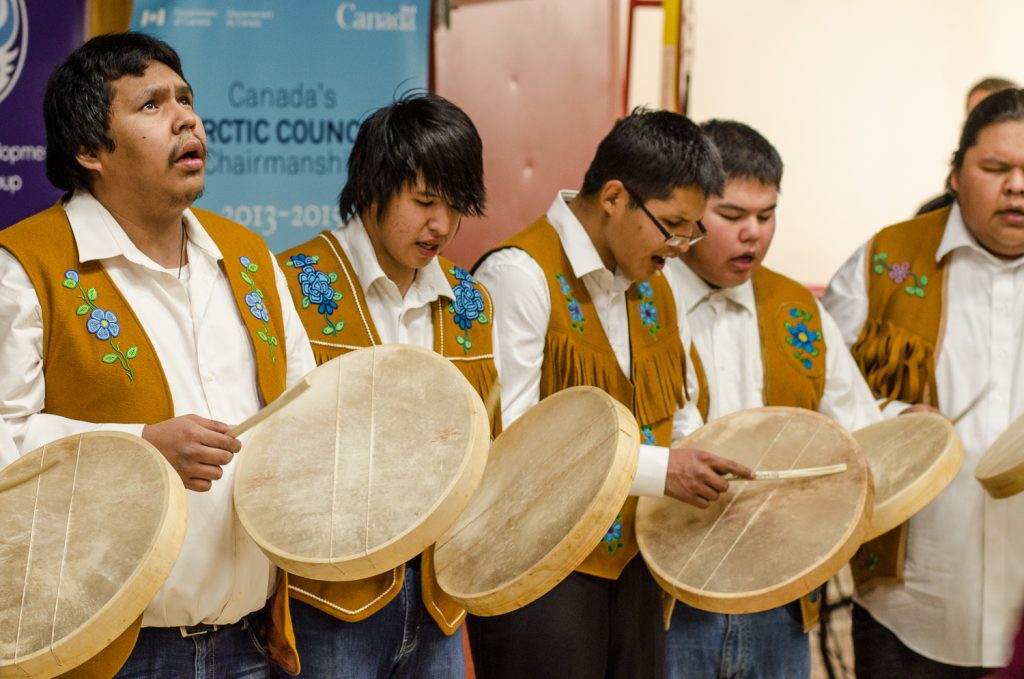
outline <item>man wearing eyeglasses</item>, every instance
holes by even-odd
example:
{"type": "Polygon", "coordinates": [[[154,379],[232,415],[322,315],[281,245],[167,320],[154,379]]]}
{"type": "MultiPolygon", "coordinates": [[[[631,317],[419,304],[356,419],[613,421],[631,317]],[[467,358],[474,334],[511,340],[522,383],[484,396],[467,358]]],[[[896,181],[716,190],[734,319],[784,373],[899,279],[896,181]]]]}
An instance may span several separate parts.
{"type": "MultiPolygon", "coordinates": [[[[782,158],[768,140],[751,127],[735,121],[711,120],[701,127],[720,153],[726,177],[723,195],[711,197],[704,217],[710,233],[703,243],[669,264],[667,273],[684,301],[682,308],[692,332],[698,376],[704,420],[709,422],[736,411],[763,406],[803,407],[827,415],[851,431],[883,419],[874,399],[844,343],[838,327],[804,286],[761,265],[775,233],[778,196],[783,172],[782,158]]],[[[671,678],[710,679],[721,676],[749,679],[784,677],[791,679],[810,676],[810,646],[806,632],[816,623],[821,602],[817,590],[799,600],[771,610],[743,615],[715,614],[676,602],[666,640],[666,675],[671,678]]]]}
{"type": "MultiPolygon", "coordinates": [[[[676,113],[639,110],[619,121],[599,146],[579,192],[560,191],[546,215],[483,258],[475,273],[492,293],[501,345],[498,367],[502,382],[502,421],[511,423],[537,402],[559,389],[582,385],[601,387],[635,413],[645,443],[631,495],[669,495],[703,509],[727,489],[726,472],[750,477],[749,469],[701,450],[666,448],[701,424],[696,408],[684,395],[694,393],[695,379],[686,380],[686,337],[670,287],[661,272],[667,261],[704,236],[700,222],[709,195],[722,191],[723,178],[716,152],[695,124],[676,113]]],[[[471,619],[468,625],[477,675],[483,679],[495,677],[661,677],[664,669],[664,640],[660,591],[639,555],[632,524],[637,499],[631,496],[614,525],[576,571],[543,598],[504,616],[471,619]]]]}

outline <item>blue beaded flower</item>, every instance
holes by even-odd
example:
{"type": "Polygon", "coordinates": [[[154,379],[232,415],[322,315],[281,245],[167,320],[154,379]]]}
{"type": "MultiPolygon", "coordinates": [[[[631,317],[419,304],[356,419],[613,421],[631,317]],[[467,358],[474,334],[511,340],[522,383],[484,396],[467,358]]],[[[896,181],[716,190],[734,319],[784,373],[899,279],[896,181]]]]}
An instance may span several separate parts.
{"type": "Polygon", "coordinates": [[[243,267],[240,273],[240,277],[250,288],[250,292],[244,295],[244,300],[252,315],[264,324],[262,329],[257,329],[256,336],[267,345],[272,364],[276,362],[275,349],[279,344],[278,338],[272,334],[269,325],[269,313],[264,300],[264,296],[252,274],[256,274],[260,267],[249,258],[242,255],[239,260],[243,267]]]}
{"type": "Polygon", "coordinates": [[[463,331],[463,335],[455,337],[457,341],[463,348],[465,354],[473,347],[469,332],[475,320],[478,324],[485,324],[490,321],[485,313],[485,303],[483,294],[474,277],[459,266],[454,266],[447,271],[459,282],[452,287],[453,295],[453,301],[448,304],[448,311],[453,314],[453,321],[463,331]]]}
{"type": "Polygon", "coordinates": [[[265,322],[269,322],[269,315],[262,298],[257,293],[250,293],[245,295],[244,300],[248,306],[250,311],[254,317],[265,322]]]}
{"type": "Polygon", "coordinates": [[[652,287],[649,282],[645,281],[637,283],[637,290],[640,302],[638,308],[638,313],[642,324],[650,333],[653,337],[657,338],[657,332],[661,330],[658,311],[654,301],[654,295],[652,287]]]}
{"type": "Polygon", "coordinates": [[[311,304],[317,304],[319,314],[331,315],[337,308],[337,304],[331,278],[325,273],[318,270],[307,264],[298,275],[298,280],[303,294],[311,304]]]}
{"type": "Polygon", "coordinates": [[[642,439],[642,443],[646,445],[655,445],[656,441],[652,429],[649,425],[643,425],[641,428],[642,439]]]}
{"type": "Polygon", "coordinates": [[[482,294],[478,288],[461,283],[453,288],[455,298],[453,303],[454,321],[461,329],[466,330],[471,329],[473,321],[477,319],[484,310],[484,302],[482,294]]]}
{"type": "Polygon", "coordinates": [[[658,313],[657,309],[653,303],[645,301],[639,305],[639,312],[642,323],[646,326],[649,326],[658,324],[658,313]]]}
{"type": "Polygon", "coordinates": [[[102,362],[109,365],[118,364],[123,370],[132,385],[135,374],[130,362],[138,355],[139,350],[137,345],[132,345],[123,351],[119,341],[114,341],[120,334],[121,330],[117,315],[111,311],[100,308],[96,303],[99,293],[94,287],[82,288],[80,274],[75,269],[64,271],[63,287],[73,291],[77,290],[82,303],[76,309],[76,316],[88,316],[86,323],[86,330],[99,340],[107,342],[112,350],[101,357],[102,362]]]}
{"type": "Polygon", "coordinates": [[[614,554],[620,548],[624,546],[621,541],[623,528],[621,521],[622,517],[619,513],[615,520],[607,531],[602,541],[608,543],[606,547],[609,553],[614,554]]]}
{"type": "Polygon", "coordinates": [[[332,320],[331,316],[338,308],[338,303],[343,297],[342,293],[333,289],[333,283],[339,279],[336,272],[322,272],[315,268],[321,258],[317,255],[308,255],[300,253],[291,257],[284,265],[298,270],[298,280],[303,297],[300,305],[303,310],[308,309],[311,304],[316,304],[317,312],[324,318],[324,325],[322,331],[324,335],[332,335],[342,330],[346,324],[343,320],[332,320]]]}
{"type": "Polygon", "coordinates": [[[565,297],[572,327],[583,333],[584,317],[581,306],[573,292],[571,287],[564,275],[556,272],[555,276],[558,282],[560,290],[565,297]]]}
{"type": "Polygon", "coordinates": [[[785,324],[788,334],[784,340],[795,349],[793,355],[806,370],[810,370],[814,364],[810,359],[818,356],[820,352],[815,344],[822,339],[821,333],[808,328],[805,322],[813,319],[813,314],[794,307],[789,310],[789,316],[798,321],[795,325],[786,320],[785,324]]]}
{"type": "Polygon", "coordinates": [[[96,336],[97,339],[105,341],[120,334],[120,328],[117,317],[113,312],[95,307],[91,312],[90,317],[87,322],[87,328],[89,332],[96,336]]]}

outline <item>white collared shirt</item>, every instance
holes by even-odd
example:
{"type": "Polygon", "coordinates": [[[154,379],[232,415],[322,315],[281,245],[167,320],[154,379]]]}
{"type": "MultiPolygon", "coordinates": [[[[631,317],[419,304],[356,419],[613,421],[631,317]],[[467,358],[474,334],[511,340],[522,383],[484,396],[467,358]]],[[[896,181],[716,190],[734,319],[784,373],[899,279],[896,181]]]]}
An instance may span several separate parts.
{"type": "MultiPolygon", "coordinates": [[[[508,248],[494,253],[481,263],[474,275],[487,286],[494,300],[497,320],[496,333],[502,338],[498,368],[502,383],[502,422],[506,427],[540,400],[540,378],[551,306],[549,290],[544,273],[537,262],[525,252],[517,248],[508,248]]],[[[625,293],[633,282],[619,272],[613,273],[605,267],[587,232],[567,204],[577,193],[573,191],[560,191],[545,215],[558,234],[575,276],[584,282],[620,367],[625,375],[631,375],[631,355],[627,306],[625,293]]],[[[640,461],[630,495],[663,495],[667,472],[668,448],[643,445],[641,449],[640,461]]],[[[673,424],[673,441],[696,430],[702,423],[694,402],[689,402],[684,409],[677,412],[673,424]]],[[[691,369],[686,377],[689,394],[696,394],[696,380],[691,369]]],[[[684,349],[689,349],[688,332],[683,328],[684,349]]],[[[685,326],[683,314],[676,313],[680,323],[685,326]]]]}
{"type": "MultiPolygon", "coordinates": [[[[236,425],[261,408],[252,345],[223,268],[219,249],[193,214],[185,210],[188,264],[180,281],[177,267],[168,270],[154,262],[134,245],[109,212],[90,193],[78,191],[65,206],[81,261],[99,260],[134,311],[153,344],[172,394],[175,416],[194,414],[236,425]]],[[[205,623],[231,623],[262,607],[274,584],[275,569],[235,519],[232,501],[234,462],[223,467],[224,475],[205,493],[188,491],[188,527],[180,555],[166,583],[146,609],[143,625],[164,627],[205,623]]],[[[141,436],[143,425],[84,422],[42,413],[45,395],[42,356],[43,325],[38,297],[24,269],[9,252],[0,249],[0,325],[10,328],[0,347],[0,412],[9,424],[21,452],[28,452],[56,438],[93,430],[121,430],[141,436]]],[[[304,329],[291,303],[284,276],[274,262],[276,285],[281,299],[287,351],[287,383],[292,384],[315,366],[304,329]]],[[[234,263],[225,262],[229,273],[234,263]]]]}
{"type": "MultiPolygon", "coordinates": [[[[998,500],[990,498],[973,476],[979,459],[1024,408],[1024,257],[1008,260],[995,257],[980,246],[964,224],[959,207],[954,204],[936,258],[950,257],[946,270],[944,331],[936,364],[936,383],[942,412],[953,420],[979,395],[983,397],[955,426],[965,448],[965,461],[955,481],[910,521],[904,586],[882,586],[857,599],[872,615],[917,653],[946,664],[993,667],[1006,664],[1024,597],[1024,530],[1019,523],[1024,516],[1024,494],[998,500]]],[[[865,283],[865,244],[844,263],[829,285],[824,301],[840,327],[847,344],[853,344],[866,320],[868,304],[865,283]]],[[[897,402],[885,412],[894,413],[908,406],[897,402]]],[[[925,294],[940,294],[938,288],[925,294]]]]}
{"type": "MultiPolygon", "coordinates": [[[[673,283],[678,283],[695,345],[702,360],[709,386],[709,421],[740,410],[763,406],[764,376],[762,348],[754,287],[751,280],[732,288],[714,289],[680,260],[670,260],[667,267],[672,269],[673,283]]],[[[843,342],[841,333],[833,320],[819,304],[824,343],[826,347],[825,386],[818,412],[830,417],[851,432],[882,420],[875,400],[843,342]]]]}
{"type": "Polygon", "coordinates": [[[344,226],[331,232],[347,254],[366,299],[373,323],[383,344],[410,344],[430,350],[434,349],[434,322],[431,305],[440,298],[453,299],[453,290],[436,257],[416,273],[412,284],[403,298],[398,287],[385,273],[380,266],[371,241],[360,218],[357,214],[344,226]]]}

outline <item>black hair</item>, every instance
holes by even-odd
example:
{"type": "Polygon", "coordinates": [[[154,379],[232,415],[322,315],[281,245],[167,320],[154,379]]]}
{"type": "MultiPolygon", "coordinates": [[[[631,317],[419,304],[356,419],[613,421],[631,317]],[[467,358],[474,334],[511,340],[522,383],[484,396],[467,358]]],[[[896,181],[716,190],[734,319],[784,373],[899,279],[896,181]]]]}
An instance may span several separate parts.
{"type": "Polygon", "coordinates": [[[610,132],[600,143],[584,178],[581,194],[588,197],[596,194],[609,180],[620,180],[640,201],[668,199],[673,191],[681,187],[695,187],[705,195],[720,195],[724,187],[724,179],[718,152],[696,124],[678,113],[637,108],[629,115],[618,120],[610,132]]]}
{"type": "Polygon", "coordinates": [[[453,103],[437,95],[425,93],[412,93],[372,113],[361,125],[348,160],[348,176],[339,198],[339,208],[343,222],[376,203],[376,219],[382,220],[391,198],[406,185],[412,185],[421,174],[427,190],[438,195],[453,209],[465,216],[483,216],[486,198],[483,176],[482,142],[469,116],[453,103]]]}
{"type": "Polygon", "coordinates": [[[47,141],[46,174],[52,185],[64,190],[91,188],[91,178],[88,171],[78,163],[76,156],[82,148],[92,151],[104,146],[109,152],[114,150],[115,143],[108,135],[111,105],[114,97],[112,82],[126,76],[142,76],[152,62],[161,62],[185,80],[179,56],[167,43],[137,31],[96,36],[74,51],[50,76],[44,96],[43,107],[47,141]]]}
{"type": "Polygon", "coordinates": [[[1024,121],[1024,89],[1005,89],[988,96],[973,109],[968,116],[963,128],[958,148],[952,158],[952,170],[956,172],[962,168],[966,152],[977,143],[979,135],[986,128],[997,123],[1016,121],[1024,121]]]}
{"type": "Polygon", "coordinates": [[[716,147],[720,155],[724,172],[728,178],[747,178],[755,180],[761,184],[780,189],[783,172],[783,162],[776,148],[762,135],[751,127],[741,122],[730,120],[713,119],[702,123],[700,127],[716,147]]]}

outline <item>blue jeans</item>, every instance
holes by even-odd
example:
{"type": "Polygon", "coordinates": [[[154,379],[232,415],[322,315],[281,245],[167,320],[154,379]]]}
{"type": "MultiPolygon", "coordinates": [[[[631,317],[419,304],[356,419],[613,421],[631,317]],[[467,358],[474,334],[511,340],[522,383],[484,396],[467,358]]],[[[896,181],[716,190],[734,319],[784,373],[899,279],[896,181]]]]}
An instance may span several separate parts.
{"type": "Polygon", "coordinates": [[[677,601],[666,640],[666,676],[670,679],[799,679],[810,677],[810,650],[808,636],[804,633],[798,602],[760,613],[737,615],[724,615],[698,610],[677,601]]]}
{"type": "MultiPolygon", "coordinates": [[[[398,595],[382,609],[362,621],[351,623],[339,620],[295,599],[290,602],[291,612],[301,666],[300,676],[315,679],[343,678],[348,679],[374,679],[397,678],[422,679],[465,679],[465,666],[461,630],[447,637],[427,612],[421,600],[420,571],[417,564],[406,568],[403,585],[398,595]]],[[[290,679],[288,675],[275,666],[271,676],[282,679],[290,679]]]]}
{"type": "Polygon", "coordinates": [[[119,679],[185,678],[204,679],[268,679],[270,675],[267,655],[256,635],[256,614],[251,614],[238,622],[197,636],[183,637],[179,628],[144,627],[128,660],[115,677],[119,679]]]}

